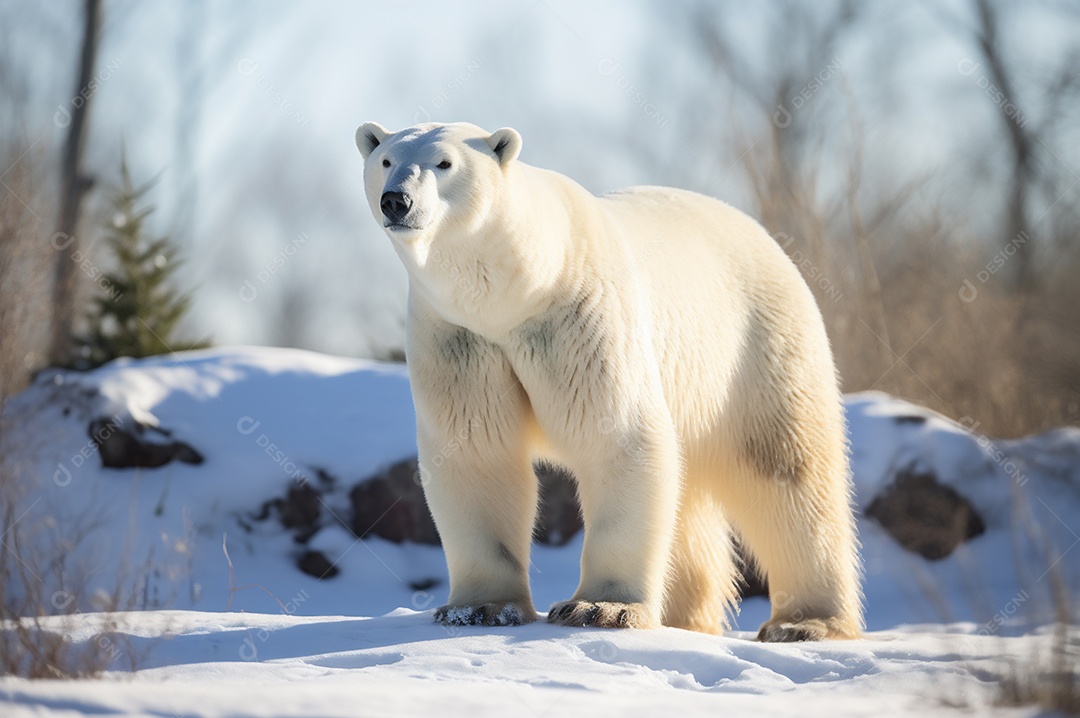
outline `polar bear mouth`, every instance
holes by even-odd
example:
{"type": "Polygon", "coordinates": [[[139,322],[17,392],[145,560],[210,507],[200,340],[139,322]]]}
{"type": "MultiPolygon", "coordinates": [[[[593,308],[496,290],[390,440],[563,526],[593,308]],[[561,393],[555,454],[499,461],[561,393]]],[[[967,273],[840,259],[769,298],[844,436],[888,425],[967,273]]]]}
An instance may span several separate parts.
{"type": "Polygon", "coordinates": [[[415,232],[420,230],[422,228],[411,225],[402,223],[384,223],[384,229],[393,232],[415,232]]]}

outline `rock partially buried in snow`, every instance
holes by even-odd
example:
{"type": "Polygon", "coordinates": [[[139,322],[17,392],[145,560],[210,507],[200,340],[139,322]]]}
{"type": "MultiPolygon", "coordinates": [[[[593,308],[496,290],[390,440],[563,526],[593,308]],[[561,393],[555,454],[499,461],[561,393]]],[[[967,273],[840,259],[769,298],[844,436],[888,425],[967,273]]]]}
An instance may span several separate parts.
{"type": "Polygon", "coordinates": [[[377,536],[396,543],[408,541],[431,545],[439,545],[439,536],[426,504],[415,459],[405,459],[390,466],[383,471],[357,484],[349,494],[352,509],[351,528],[356,537],[377,536]]]}
{"type": "Polygon", "coordinates": [[[157,468],[174,461],[197,465],[203,462],[203,456],[189,444],[181,441],[154,442],[148,438],[148,431],[153,431],[163,436],[168,436],[168,432],[155,428],[149,428],[137,423],[133,423],[133,428],[129,429],[112,419],[104,418],[96,418],[89,423],[88,430],[91,441],[98,447],[103,466],[109,468],[157,468]]]}
{"type": "Polygon", "coordinates": [[[276,512],[277,517],[283,528],[292,530],[295,543],[304,544],[322,528],[320,520],[322,516],[322,500],[320,492],[307,483],[290,487],[284,497],[277,497],[264,502],[259,511],[249,517],[255,521],[263,521],[270,517],[272,512],[276,512]]]}
{"type": "MultiPolygon", "coordinates": [[[[439,537],[425,500],[416,458],[402,460],[373,476],[358,483],[349,494],[353,513],[350,526],[357,537],[376,536],[397,543],[409,541],[423,544],[440,545],[439,537]]],[[[561,546],[572,540],[583,527],[573,476],[560,467],[542,462],[533,466],[539,485],[540,498],[534,540],[539,544],[561,546]]]]}
{"type": "Polygon", "coordinates": [[[866,515],[878,521],[901,546],[930,560],[941,560],[950,555],[959,545],[985,532],[985,524],[970,502],[951,487],[939,483],[935,474],[931,470],[909,467],[899,471],[893,483],[867,507],[866,515]]]}
{"type": "Polygon", "coordinates": [[[301,571],[318,579],[325,579],[332,578],[338,574],[339,570],[321,551],[309,550],[300,555],[297,561],[297,566],[301,571]]]}
{"type": "Polygon", "coordinates": [[[561,467],[545,462],[539,462],[533,467],[539,483],[539,508],[533,535],[535,542],[548,545],[561,546],[572,540],[583,527],[580,505],[578,501],[576,484],[572,475],[561,467]]]}

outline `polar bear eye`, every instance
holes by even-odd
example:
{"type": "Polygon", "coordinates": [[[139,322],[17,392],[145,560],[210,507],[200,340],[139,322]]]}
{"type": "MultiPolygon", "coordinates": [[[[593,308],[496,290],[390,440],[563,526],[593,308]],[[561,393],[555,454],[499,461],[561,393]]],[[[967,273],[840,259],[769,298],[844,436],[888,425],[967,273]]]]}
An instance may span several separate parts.
{"type": "Polygon", "coordinates": [[[384,158],[382,161],[382,165],[384,168],[388,168],[392,165],[391,164],[390,160],[384,158]]]}
{"type": "Polygon", "coordinates": [[[451,168],[451,162],[448,160],[442,160],[437,166],[437,168],[445,170],[451,168]]]}

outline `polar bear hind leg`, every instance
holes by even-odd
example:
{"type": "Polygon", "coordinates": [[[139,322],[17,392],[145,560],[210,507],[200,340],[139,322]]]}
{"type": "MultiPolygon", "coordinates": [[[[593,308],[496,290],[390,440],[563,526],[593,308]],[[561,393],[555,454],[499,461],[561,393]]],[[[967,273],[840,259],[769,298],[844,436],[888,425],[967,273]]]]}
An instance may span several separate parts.
{"type": "Polygon", "coordinates": [[[718,504],[701,484],[702,478],[688,477],[682,497],[669,569],[668,582],[663,611],[663,625],[690,630],[718,634],[731,627],[727,618],[737,612],[738,602],[737,582],[740,574],[734,559],[730,526],[718,504]]]}
{"type": "Polygon", "coordinates": [[[735,486],[727,487],[725,504],[735,521],[741,537],[768,580],[772,607],[771,618],[759,629],[758,640],[773,642],[858,638],[862,624],[858,578],[857,542],[846,490],[846,476],[814,477],[808,472],[834,470],[828,467],[815,467],[811,464],[794,476],[763,475],[750,467],[735,486]]]}

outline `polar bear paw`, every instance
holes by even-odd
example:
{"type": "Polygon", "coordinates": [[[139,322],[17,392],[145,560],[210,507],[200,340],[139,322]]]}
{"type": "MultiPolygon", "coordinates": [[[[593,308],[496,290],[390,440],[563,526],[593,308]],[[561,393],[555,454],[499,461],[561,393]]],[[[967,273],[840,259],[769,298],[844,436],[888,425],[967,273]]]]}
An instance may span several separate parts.
{"type": "Polygon", "coordinates": [[[578,600],[572,600],[552,604],[546,619],[550,623],[573,627],[630,628],[653,628],[658,624],[644,603],[593,602],[578,600]]]}
{"type": "Polygon", "coordinates": [[[823,619],[817,618],[797,621],[771,620],[762,625],[757,636],[757,640],[763,642],[790,642],[813,641],[840,639],[857,639],[860,633],[839,619],[823,619]]]}
{"type": "Polygon", "coordinates": [[[435,610],[434,621],[446,626],[516,626],[534,622],[538,617],[533,609],[511,601],[504,603],[469,604],[463,605],[445,605],[435,610]]]}

